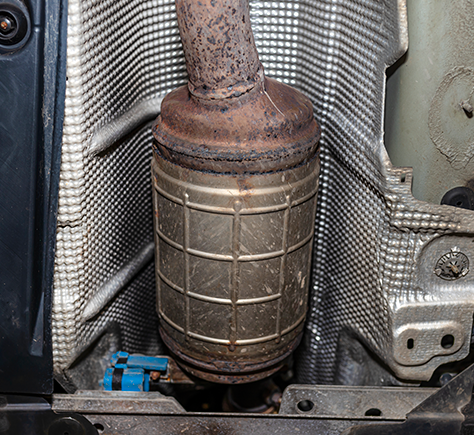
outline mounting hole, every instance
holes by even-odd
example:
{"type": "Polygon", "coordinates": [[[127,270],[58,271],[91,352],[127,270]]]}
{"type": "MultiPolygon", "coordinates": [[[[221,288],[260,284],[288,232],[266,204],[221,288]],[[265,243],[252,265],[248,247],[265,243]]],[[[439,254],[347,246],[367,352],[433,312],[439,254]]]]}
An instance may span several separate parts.
{"type": "Polygon", "coordinates": [[[98,431],[99,432],[103,432],[105,429],[104,425],[103,425],[100,423],[95,423],[94,426],[98,431]]]}
{"type": "Polygon", "coordinates": [[[85,433],[85,429],[80,422],[71,417],[62,417],[53,421],[47,431],[47,435],[79,435],[85,433]]]}
{"type": "Polygon", "coordinates": [[[382,415],[382,411],[380,409],[376,408],[370,408],[365,412],[365,416],[378,417],[382,415]]]}
{"type": "Polygon", "coordinates": [[[314,404],[312,401],[308,400],[303,400],[299,402],[298,401],[297,407],[301,412],[305,412],[305,413],[309,412],[314,408],[314,404]]]}
{"type": "Polygon", "coordinates": [[[448,334],[443,337],[441,341],[441,345],[444,349],[448,349],[452,347],[454,344],[454,340],[455,342],[454,336],[450,334],[448,334]]]}
{"type": "Polygon", "coordinates": [[[456,187],[446,192],[441,201],[441,205],[450,205],[456,207],[472,210],[474,210],[474,191],[470,188],[463,186],[459,186],[461,187],[456,187]]]}
{"type": "Polygon", "coordinates": [[[405,183],[406,179],[406,174],[402,174],[400,177],[400,181],[401,183],[405,183]]]}
{"type": "Polygon", "coordinates": [[[415,339],[411,338],[407,340],[407,348],[409,349],[413,349],[414,347],[414,340],[415,339]]]}

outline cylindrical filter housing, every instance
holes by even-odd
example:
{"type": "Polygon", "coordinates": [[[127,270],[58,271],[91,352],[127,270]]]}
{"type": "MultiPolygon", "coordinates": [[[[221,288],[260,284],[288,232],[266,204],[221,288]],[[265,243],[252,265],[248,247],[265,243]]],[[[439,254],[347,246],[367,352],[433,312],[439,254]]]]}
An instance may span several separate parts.
{"type": "Polygon", "coordinates": [[[156,262],[158,293],[158,310],[161,321],[161,332],[165,342],[193,374],[218,381],[240,378],[249,381],[263,377],[264,373],[278,368],[278,364],[296,347],[306,313],[318,177],[319,162],[316,158],[294,170],[242,177],[194,171],[173,164],[162,158],[154,158],[153,163],[156,243],[157,249],[156,262]]]}
{"type": "Polygon", "coordinates": [[[212,381],[229,383],[254,381],[277,371],[299,343],[306,314],[319,168],[318,143],[320,131],[314,118],[311,102],[295,89],[264,77],[250,30],[247,0],[221,0],[189,1],[177,0],[178,19],[191,83],[170,93],[163,102],[161,114],[153,130],[156,139],[152,167],[154,190],[157,290],[157,304],[162,338],[181,366],[196,376],[212,381]],[[207,56],[216,62],[215,67],[206,60],[207,56]]]}

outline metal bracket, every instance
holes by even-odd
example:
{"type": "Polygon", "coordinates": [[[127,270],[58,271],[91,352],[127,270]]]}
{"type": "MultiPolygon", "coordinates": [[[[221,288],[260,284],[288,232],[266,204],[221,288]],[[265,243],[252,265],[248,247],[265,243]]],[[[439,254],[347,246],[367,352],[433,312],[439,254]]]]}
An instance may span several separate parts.
{"type": "Polygon", "coordinates": [[[411,434],[424,435],[452,435],[457,434],[466,435],[474,433],[474,417],[472,397],[474,382],[474,366],[473,364],[447,384],[425,400],[408,414],[405,422],[400,424],[379,424],[368,426],[356,426],[344,431],[342,435],[407,435],[411,434]]]}
{"type": "Polygon", "coordinates": [[[279,414],[290,415],[301,415],[343,419],[368,418],[383,420],[405,420],[408,413],[438,390],[433,388],[371,387],[330,386],[310,385],[291,385],[284,390],[279,414]]]}

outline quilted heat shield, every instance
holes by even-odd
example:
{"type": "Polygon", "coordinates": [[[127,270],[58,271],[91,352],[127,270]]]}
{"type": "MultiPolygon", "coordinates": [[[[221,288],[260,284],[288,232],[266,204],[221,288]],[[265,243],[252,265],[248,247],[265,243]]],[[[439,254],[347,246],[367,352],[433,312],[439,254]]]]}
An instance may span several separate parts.
{"type": "MultiPolygon", "coordinates": [[[[267,74],[299,89],[314,101],[315,115],[322,128],[321,149],[322,164],[314,256],[314,282],[305,337],[296,362],[301,383],[330,383],[335,379],[338,344],[345,333],[357,338],[401,379],[425,380],[439,364],[463,358],[468,354],[472,322],[472,272],[454,280],[444,280],[434,273],[440,258],[447,254],[472,258],[473,212],[450,207],[433,205],[413,199],[410,190],[411,170],[392,167],[383,144],[383,112],[386,69],[407,50],[405,0],[305,0],[278,2],[250,0],[251,16],[258,52],[267,74]],[[450,348],[440,345],[446,335],[454,337],[450,348]]],[[[68,24],[68,75],[63,144],[53,309],[54,359],[56,373],[74,366],[76,360],[106,333],[114,334],[123,351],[153,353],[162,350],[157,334],[151,242],[153,238],[150,173],[151,133],[148,121],[157,116],[163,95],[186,82],[185,69],[172,0],[70,0],[68,24]]]]}
{"type": "Polygon", "coordinates": [[[471,211],[426,203],[413,198],[411,191],[412,172],[410,168],[396,168],[391,165],[383,143],[383,110],[386,66],[391,65],[407,47],[405,6],[403,1],[355,1],[351,2],[332,2],[326,16],[315,14],[307,3],[302,9],[305,29],[320,29],[302,33],[306,40],[305,47],[314,47],[318,63],[305,63],[308,72],[301,88],[311,96],[316,105],[316,114],[322,125],[322,176],[316,227],[313,292],[304,347],[297,362],[300,381],[308,383],[351,382],[351,374],[338,367],[340,347],[347,344],[343,337],[354,337],[383,361],[400,380],[428,380],[439,365],[467,357],[470,347],[473,309],[472,276],[469,272],[469,258],[473,258],[472,236],[474,225],[471,211]],[[450,277],[442,276],[451,261],[454,268],[450,277]]]}

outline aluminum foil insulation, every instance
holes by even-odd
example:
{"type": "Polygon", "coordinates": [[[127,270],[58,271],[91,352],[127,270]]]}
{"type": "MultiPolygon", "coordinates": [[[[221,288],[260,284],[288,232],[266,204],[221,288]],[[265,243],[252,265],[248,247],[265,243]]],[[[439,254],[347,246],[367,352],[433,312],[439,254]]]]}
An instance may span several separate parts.
{"type": "Polygon", "coordinates": [[[297,361],[299,380],[306,383],[360,383],[365,381],[357,373],[360,368],[356,359],[341,365],[344,348],[351,340],[356,340],[383,362],[399,380],[428,380],[439,365],[465,358],[469,353],[472,323],[472,275],[465,259],[472,258],[473,219],[471,211],[417,201],[411,193],[412,169],[392,167],[383,143],[383,120],[385,85],[385,69],[400,57],[407,48],[406,6],[404,1],[320,2],[316,11],[312,2],[304,2],[300,11],[303,29],[328,29],[304,32],[305,46],[317,46],[318,66],[305,64],[315,74],[308,73],[302,87],[316,102],[315,112],[322,124],[322,173],[315,246],[314,287],[304,346],[297,361]],[[452,262],[464,272],[448,272],[448,277],[441,276],[452,262]]]}
{"type": "MultiPolygon", "coordinates": [[[[150,193],[151,121],[158,115],[163,97],[170,91],[187,82],[185,63],[178,28],[174,0],[69,0],[68,5],[67,80],[58,219],[52,320],[54,371],[60,376],[95,346],[104,334],[113,334],[116,348],[107,350],[104,361],[119,347],[129,352],[158,353],[162,351],[157,329],[157,318],[154,304],[155,280],[152,263],[131,275],[127,288],[117,284],[115,291],[102,295],[102,288],[111,289],[110,282],[116,274],[132,265],[153,239],[152,206],[150,193]],[[84,312],[96,312],[94,317],[83,316],[84,312]],[[105,301],[106,305],[88,303],[94,301],[105,301]]],[[[297,3],[273,3],[251,2],[251,18],[257,46],[267,74],[289,84],[296,84],[294,41],[297,28],[297,3]],[[274,39],[275,34],[284,35],[282,40],[274,39]]]]}

